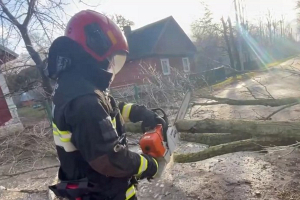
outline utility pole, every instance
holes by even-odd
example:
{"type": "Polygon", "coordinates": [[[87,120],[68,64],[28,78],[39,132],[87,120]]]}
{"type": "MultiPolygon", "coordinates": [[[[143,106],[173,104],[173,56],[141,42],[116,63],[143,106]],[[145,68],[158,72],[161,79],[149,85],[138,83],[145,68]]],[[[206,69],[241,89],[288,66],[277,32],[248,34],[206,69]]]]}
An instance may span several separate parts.
{"type": "Polygon", "coordinates": [[[238,43],[239,56],[241,63],[240,61],[241,65],[241,67],[240,65],[242,72],[244,69],[244,62],[242,48],[241,39],[242,33],[241,26],[239,18],[239,14],[238,9],[237,0],[234,0],[235,11],[236,21],[237,30],[238,34],[238,39],[237,37],[238,43]]]}

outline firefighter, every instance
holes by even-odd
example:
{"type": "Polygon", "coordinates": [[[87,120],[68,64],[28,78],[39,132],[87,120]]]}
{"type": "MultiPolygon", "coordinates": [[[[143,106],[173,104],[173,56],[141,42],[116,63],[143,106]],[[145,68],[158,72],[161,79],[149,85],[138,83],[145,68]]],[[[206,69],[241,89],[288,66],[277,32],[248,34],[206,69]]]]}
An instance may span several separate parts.
{"type": "Polygon", "coordinates": [[[53,96],[53,106],[52,110],[53,120],[53,133],[60,164],[58,175],[60,182],[50,188],[57,196],[77,200],[129,200],[136,199],[135,190],[136,179],[152,179],[158,171],[158,162],[150,156],[133,152],[128,150],[124,126],[124,122],[128,121],[135,122],[142,121],[143,128],[153,128],[157,125],[159,117],[153,112],[145,107],[135,104],[117,103],[113,97],[108,94],[107,90],[114,77],[121,69],[125,63],[128,50],[127,42],[118,26],[106,16],[95,11],[85,10],[74,15],[67,24],[65,35],[56,39],[52,44],[49,50],[48,61],[48,66],[46,70],[47,76],[57,81],[53,96]]]}

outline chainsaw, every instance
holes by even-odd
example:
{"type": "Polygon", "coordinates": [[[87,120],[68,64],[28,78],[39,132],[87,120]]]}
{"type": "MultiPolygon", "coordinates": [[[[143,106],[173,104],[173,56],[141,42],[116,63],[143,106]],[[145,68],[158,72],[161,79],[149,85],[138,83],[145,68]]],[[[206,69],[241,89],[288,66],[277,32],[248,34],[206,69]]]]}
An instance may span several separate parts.
{"type": "Polygon", "coordinates": [[[179,134],[176,128],[175,124],[178,120],[182,120],[185,116],[188,109],[189,104],[191,96],[191,92],[189,90],[185,95],[178,112],[174,122],[169,126],[169,121],[167,116],[165,112],[161,108],[151,109],[160,116],[159,120],[159,124],[152,130],[148,131],[142,130],[145,132],[141,138],[139,143],[143,153],[151,156],[158,160],[160,166],[162,162],[164,166],[162,167],[161,172],[163,170],[166,164],[170,162],[171,157],[177,146],[179,141],[179,134]]]}

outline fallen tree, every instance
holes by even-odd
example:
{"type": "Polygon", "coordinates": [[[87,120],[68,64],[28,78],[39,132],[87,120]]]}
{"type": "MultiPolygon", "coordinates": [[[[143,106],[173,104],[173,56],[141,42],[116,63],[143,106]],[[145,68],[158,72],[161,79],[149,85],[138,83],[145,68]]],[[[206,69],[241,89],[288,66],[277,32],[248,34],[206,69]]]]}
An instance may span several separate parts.
{"type": "MultiPolygon", "coordinates": [[[[197,133],[228,133],[240,135],[258,136],[273,136],[275,135],[281,137],[290,137],[300,139],[300,122],[291,122],[259,121],[235,120],[208,119],[202,120],[181,120],[176,123],[177,130],[180,132],[197,133]]],[[[141,127],[141,123],[126,123],[126,131],[134,133],[142,133],[141,127]]],[[[187,136],[184,137],[187,138],[187,136]]]]}
{"type": "Polygon", "coordinates": [[[284,145],[289,145],[297,142],[295,141],[297,140],[289,139],[283,139],[275,137],[264,137],[260,138],[253,138],[245,140],[237,141],[210,147],[202,151],[196,152],[197,153],[179,154],[175,154],[174,157],[174,161],[176,162],[183,163],[194,162],[203,160],[217,156],[235,152],[244,151],[258,151],[263,150],[267,147],[273,145],[273,146],[284,145]]]}
{"type": "MultiPolygon", "coordinates": [[[[209,119],[203,120],[181,120],[176,123],[177,130],[181,132],[181,140],[200,143],[210,145],[210,147],[202,151],[194,153],[184,154],[176,154],[174,158],[176,162],[194,162],[229,153],[241,151],[258,151],[264,149],[265,147],[277,145],[287,145],[295,143],[300,140],[300,122],[286,122],[264,121],[229,120],[209,119]]],[[[126,128],[127,132],[142,133],[140,123],[127,123],[126,128]]]]}
{"type": "Polygon", "coordinates": [[[220,104],[235,105],[239,106],[248,105],[258,105],[274,107],[287,105],[290,104],[299,103],[300,99],[300,97],[293,97],[278,99],[260,99],[242,100],[238,100],[227,98],[223,98],[217,97],[210,95],[198,95],[197,98],[199,98],[213,100],[213,102],[203,102],[205,103],[197,102],[193,102],[192,105],[200,105],[204,106],[209,105],[215,105],[220,104]]]}
{"type": "Polygon", "coordinates": [[[295,137],[300,138],[300,122],[293,122],[257,121],[235,120],[208,119],[202,120],[182,120],[177,122],[176,126],[179,132],[203,133],[222,133],[243,134],[247,134],[253,136],[273,136],[275,135],[281,137],[295,137]]]}

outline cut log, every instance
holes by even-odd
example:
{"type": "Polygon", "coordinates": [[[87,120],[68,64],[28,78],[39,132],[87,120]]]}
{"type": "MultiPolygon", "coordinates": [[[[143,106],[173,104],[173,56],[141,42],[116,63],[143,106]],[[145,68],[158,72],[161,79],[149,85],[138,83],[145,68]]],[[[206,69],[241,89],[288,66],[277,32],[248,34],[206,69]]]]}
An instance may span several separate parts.
{"type": "MultiPolygon", "coordinates": [[[[289,137],[300,138],[300,122],[263,121],[257,121],[235,120],[208,119],[202,120],[182,120],[177,122],[176,126],[179,132],[204,133],[222,133],[243,134],[247,134],[253,136],[260,136],[277,135],[280,137],[289,137]]],[[[141,123],[126,123],[125,127],[127,132],[138,133],[142,133],[141,127],[141,123]]]]}
{"type": "Polygon", "coordinates": [[[266,147],[272,145],[289,145],[297,142],[295,141],[297,140],[289,139],[283,139],[275,137],[265,137],[261,138],[255,138],[238,141],[233,142],[219,145],[210,147],[202,151],[194,153],[182,154],[175,154],[174,157],[174,161],[179,163],[183,163],[194,162],[203,160],[217,156],[235,152],[244,151],[257,151],[262,150],[266,147]]]}
{"type": "Polygon", "coordinates": [[[222,133],[243,134],[247,134],[253,136],[270,136],[287,137],[291,137],[296,139],[300,139],[300,122],[286,122],[264,121],[257,121],[235,120],[231,120],[209,119],[205,119],[203,120],[182,120],[177,122],[176,125],[177,129],[181,132],[204,133],[222,133]]]}
{"type": "Polygon", "coordinates": [[[209,95],[198,95],[197,98],[201,98],[213,100],[216,102],[203,103],[195,102],[194,101],[193,105],[200,105],[204,106],[207,105],[211,105],[224,104],[241,106],[244,105],[256,105],[269,106],[274,107],[281,106],[289,104],[292,104],[300,101],[300,97],[293,97],[278,99],[263,99],[243,100],[238,100],[226,98],[221,98],[209,95]]]}
{"type": "Polygon", "coordinates": [[[135,133],[142,133],[141,124],[141,122],[133,123],[129,122],[125,124],[125,128],[126,132],[135,133]]]}
{"type": "Polygon", "coordinates": [[[180,136],[181,140],[191,142],[195,142],[212,146],[235,141],[247,139],[251,138],[251,135],[245,134],[240,134],[222,133],[181,133],[180,136]]]}

